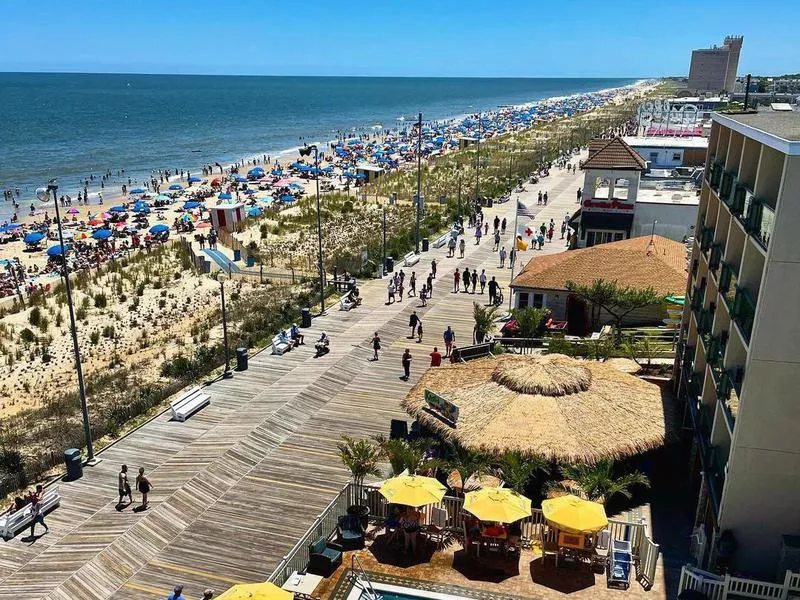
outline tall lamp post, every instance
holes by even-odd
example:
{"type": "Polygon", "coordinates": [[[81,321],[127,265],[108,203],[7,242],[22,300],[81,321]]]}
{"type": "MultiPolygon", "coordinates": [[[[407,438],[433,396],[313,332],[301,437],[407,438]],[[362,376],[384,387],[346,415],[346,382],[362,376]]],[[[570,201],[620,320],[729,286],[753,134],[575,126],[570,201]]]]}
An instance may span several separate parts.
{"type": "Polygon", "coordinates": [[[44,203],[49,203],[51,193],[54,206],[61,253],[62,270],[67,300],[76,371],[78,380],[78,388],[82,414],[85,441],[87,449],[88,465],[94,465],[100,462],[94,455],[91,431],[84,380],[82,369],[75,317],[65,248],[57,194],[58,186],[56,179],[51,179],[48,183],[46,188],[39,188],[36,193],[39,200],[44,203]]]}
{"type": "Polygon", "coordinates": [[[223,339],[225,358],[225,368],[222,375],[225,380],[233,377],[233,374],[230,368],[230,349],[228,340],[226,307],[224,286],[224,282],[227,275],[221,268],[216,274],[215,279],[220,283],[222,321],[223,329],[223,339]]]}
{"type": "Polygon", "coordinates": [[[319,174],[319,154],[317,144],[306,146],[299,151],[302,156],[310,156],[313,149],[315,160],[315,166],[314,170],[316,187],[316,201],[317,217],[318,239],[318,265],[320,285],[320,294],[321,314],[325,313],[325,278],[323,256],[320,201],[319,174]]]}
{"type": "Polygon", "coordinates": [[[474,208],[476,210],[479,202],[480,188],[479,180],[480,168],[480,144],[482,132],[482,116],[480,112],[478,114],[478,133],[476,145],[476,168],[475,189],[475,204],[474,208]]]}
{"type": "Polygon", "coordinates": [[[420,226],[421,204],[421,160],[422,138],[422,113],[420,112],[418,116],[418,132],[417,147],[417,183],[416,206],[416,219],[415,242],[415,252],[419,255],[420,249],[420,226]]]}

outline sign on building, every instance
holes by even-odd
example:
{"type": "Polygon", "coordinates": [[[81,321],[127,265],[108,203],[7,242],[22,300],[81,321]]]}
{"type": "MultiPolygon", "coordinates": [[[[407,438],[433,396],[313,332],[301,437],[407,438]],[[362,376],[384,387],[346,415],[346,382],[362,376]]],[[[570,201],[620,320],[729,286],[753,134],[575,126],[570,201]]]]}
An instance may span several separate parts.
{"type": "Polygon", "coordinates": [[[434,412],[449,424],[455,426],[459,416],[459,409],[456,405],[432,391],[425,388],[424,393],[425,400],[430,410],[434,412]]]}

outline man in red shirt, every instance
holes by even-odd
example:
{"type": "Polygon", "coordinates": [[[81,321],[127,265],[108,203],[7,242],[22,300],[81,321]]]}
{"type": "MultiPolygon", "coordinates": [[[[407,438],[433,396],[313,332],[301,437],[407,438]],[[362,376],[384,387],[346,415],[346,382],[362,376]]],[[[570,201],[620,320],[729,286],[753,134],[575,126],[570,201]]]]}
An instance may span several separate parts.
{"type": "Polygon", "coordinates": [[[434,352],[430,353],[431,360],[430,367],[436,367],[441,366],[442,358],[442,354],[438,351],[438,347],[434,347],[433,351],[434,352]]]}

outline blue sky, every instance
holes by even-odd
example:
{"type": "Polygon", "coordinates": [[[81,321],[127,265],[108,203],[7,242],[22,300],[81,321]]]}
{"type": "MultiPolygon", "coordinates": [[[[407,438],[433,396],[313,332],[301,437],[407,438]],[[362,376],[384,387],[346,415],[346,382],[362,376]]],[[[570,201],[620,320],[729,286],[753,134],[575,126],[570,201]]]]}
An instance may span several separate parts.
{"type": "Polygon", "coordinates": [[[597,1],[409,0],[402,2],[351,0],[340,2],[305,0],[274,3],[266,1],[150,0],[3,0],[3,21],[0,39],[0,71],[57,71],[218,74],[415,76],[632,77],[687,74],[691,49],[721,42],[725,34],[743,34],[745,38],[739,72],[770,73],[800,72],[800,3],[788,1],[760,5],[749,0],[646,2],[626,0],[597,1]]]}

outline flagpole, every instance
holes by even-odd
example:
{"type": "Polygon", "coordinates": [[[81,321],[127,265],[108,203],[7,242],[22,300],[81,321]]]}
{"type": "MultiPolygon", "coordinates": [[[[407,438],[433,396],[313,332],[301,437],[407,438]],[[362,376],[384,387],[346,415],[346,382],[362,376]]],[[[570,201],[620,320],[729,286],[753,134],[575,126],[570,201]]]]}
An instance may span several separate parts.
{"type": "MultiPolygon", "coordinates": [[[[510,284],[513,280],[514,276],[514,268],[517,258],[517,247],[518,225],[519,196],[517,194],[515,208],[515,216],[514,231],[512,249],[514,258],[511,262],[511,271],[510,284]]],[[[512,290],[509,285],[509,311],[511,311],[512,305],[512,290]]]]}

